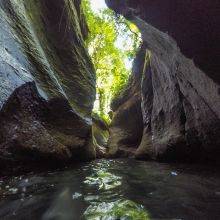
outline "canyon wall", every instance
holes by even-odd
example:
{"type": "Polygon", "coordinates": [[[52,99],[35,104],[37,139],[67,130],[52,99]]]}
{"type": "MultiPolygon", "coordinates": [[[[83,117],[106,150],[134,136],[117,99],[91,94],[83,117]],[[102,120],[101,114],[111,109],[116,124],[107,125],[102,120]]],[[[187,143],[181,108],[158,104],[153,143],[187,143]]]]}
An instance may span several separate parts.
{"type": "Polygon", "coordinates": [[[141,159],[154,159],[164,161],[219,161],[220,151],[220,80],[219,73],[220,67],[219,56],[220,52],[219,43],[220,36],[219,31],[220,20],[218,10],[220,1],[190,0],[179,2],[173,0],[165,1],[106,0],[108,6],[136,24],[142,33],[143,43],[134,62],[133,71],[127,87],[112,103],[112,109],[114,113],[113,121],[109,129],[97,119],[93,118],[95,126],[92,131],[92,118],[91,114],[95,97],[95,87],[96,81],[94,69],[84,44],[88,32],[86,22],[80,7],[80,0],[0,0],[0,164],[1,168],[11,164],[35,162],[59,164],[64,162],[88,160],[96,157],[96,150],[98,158],[105,156],[105,149],[96,146],[106,145],[106,138],[110,132],[108,151],[110,157],[123,156],[134,156],[141,159]],[[92,138],[93,133],[97,140],[94,145],[92,138]],[[100,134],[99,129],[104,129],[100,134]]]}
{"type": "Polygon", "coordinates": [[[57,163],[57,161],[63,162],[75,160],[85,160],[95,158],[95,150],[92,143],[92,121],[91,114],[95,97],[95,85],[96,81],[94,68],[85,48],[84,41],[87,35],[87,28],[83,14],[80,8],[80,0],[62,0],[0,0],[0,165],[4,166],[7,164],[16,162],[43,161],[49,164],[53,161],[57,163]]]}
{"type": "MultiPolygon", "coordinates": [[[[220,34],[219,36],[220,16],[216,9],[220,6],[219,1],[215,1],[208,2],[203,0],[187,1],[152,1],[148,0],[140,1],[134,1],[130,0],[126,1],[106,0],[107,3],[116,13],[121,14],[137,25],[141,32],[144,44],[137,57],[135,63],[142,62],[139,66],[139,86],[134,94],[130,92],[131,88],[126,95],[122,94],[125,98],[114,111],[113,121],[110,131],[109,151],[111,156],[127,154],[128,150],[132,156],[142,159],[153,159],[163,161],[182,161],[197,162],[204,161],[219,162],[220,152],[220,113],[219,58],[220,50],[219,45],[220,34]],[[137,136],[137,126],[139,130],[138,133],[142,130],[141,137],[141,142],[137,141],[134,145],[128,137],[128,125],[130,121],[129,129],[129,136],[137,136]],[[141,110],[133,111],[134,102],[136,106],[141,106],[141,110]],[[121,134],[120,140],[128,140],[128,143],[119,141],[118,134],[121,134]],[[136,119],[136,116],[142,114],[142,120],[136,119]],[[127,94],[131,94],[132,95],[127,98],[127,94]],[[130,149],[132,143],[133,150],[130,149]],[[143,52],[145,46],[145,54],[143,52]],[[139,95],[135,98],[135,94],[139,95]],[[119,128],[121,132],[117,132],[119,128]]],[[[130,81],[128,87],[132,87],[133,80],[130,81]]],[[[132,75],[137,75],[134,70],[132,75]]]]}

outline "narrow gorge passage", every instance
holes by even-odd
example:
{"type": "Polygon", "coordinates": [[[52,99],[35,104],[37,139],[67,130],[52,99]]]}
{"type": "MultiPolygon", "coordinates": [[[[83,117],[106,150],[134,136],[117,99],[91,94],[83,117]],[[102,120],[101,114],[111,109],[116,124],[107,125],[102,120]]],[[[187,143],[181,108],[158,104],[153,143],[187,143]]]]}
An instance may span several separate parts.
{"type": "MultiPolygon", "coordinates": [[[[128,93],[128,84],[133,83],[134,77],[133,68],[132,66],[137,53],[140,50],[142,42],[141,34],[135,24],[127,20],[122,16],[109,9],[103,0],[92,1],[88,0],[83,0],[82,4],[89,30],[86,45],[95,68],[96,74],[96,99],[94,105],[92,116],[93,120],[93,129],[94,142],[97,150],[97,157],[108,157],[110,149],[108,146],[112,138],[112,133],[111,128],[114,120],[115,112],[115,107],[125,93],[128,93]]],[[[142,121],[141,113],[138,112],[140,119],[140,124],[138,124],[140,135],[142,132],[142,121]]],[[[140,102],[138,107],[140,112],[140,102]]]]}
{"type": "Polygon", "coordinates": [[[0,0],[0,219],[87,220],[145,220],[152,219],[211,220],[220,218],[220,93],[219,61],[220,47],[220,26],[219,1],[193,0],[195,1],[127,0],[0,0]]]}

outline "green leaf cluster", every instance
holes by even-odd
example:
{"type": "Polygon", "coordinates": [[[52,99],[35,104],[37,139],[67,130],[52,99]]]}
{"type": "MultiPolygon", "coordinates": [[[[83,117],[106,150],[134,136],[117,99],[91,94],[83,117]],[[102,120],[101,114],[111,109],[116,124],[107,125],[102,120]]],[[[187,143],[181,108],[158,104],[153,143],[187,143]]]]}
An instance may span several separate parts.
{"type": "Polygon", "coordinates": [[[135,25],[129,22],[120,16],[116,16],[112,10],[108,9],[99,10],[99,13],[93,11],[91,7],[91,0],[83,0],[82,5],[89,29],[89,33],[86,44],[96,70],[97,80],[96,88],[97,90],[97,100],[95,104],[95,110],[101,115],[105,117],[110,110],[110,103],[113,98],[119,94],[121,90],[125,87],[132,69],[126,68],[126,61],[132,61],[140,44],[140,34],[135,25]]]}

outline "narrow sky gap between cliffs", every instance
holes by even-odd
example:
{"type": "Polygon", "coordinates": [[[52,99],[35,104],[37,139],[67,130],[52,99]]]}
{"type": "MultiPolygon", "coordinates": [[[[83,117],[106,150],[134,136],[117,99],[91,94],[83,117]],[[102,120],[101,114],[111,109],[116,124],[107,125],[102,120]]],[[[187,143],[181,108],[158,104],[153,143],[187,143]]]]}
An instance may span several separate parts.
{"type": "Polygon", "coordinates": [[[96,71],[97,80],[96,87],[97,94],[95,103],[94,104],[94,112],[97,113],[104,118],[108,120],[110,119],[108,113],[111,111],[110,104],[113,99],[118,96],[125,87],[132,69],[132,64],[137,51],[141,42],[141,35],[137,27],[123,17],[115,14],[112,10],[109,9],[105,3],[105,0],[83,0],[82,5],[89,29],[89,35],[86,43],[96,71]]]}

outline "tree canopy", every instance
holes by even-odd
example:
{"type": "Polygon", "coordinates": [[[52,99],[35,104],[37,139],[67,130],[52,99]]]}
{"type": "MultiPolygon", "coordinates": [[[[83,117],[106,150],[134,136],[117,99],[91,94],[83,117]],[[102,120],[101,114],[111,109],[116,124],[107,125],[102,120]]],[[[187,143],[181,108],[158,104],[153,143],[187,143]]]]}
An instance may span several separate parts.
{"type": "Polygon", "coordinates": [[[97,98],[94,109],[97,112],[102,116],[106,116],[110,108],[110,103],[113,98],[118,95],[127,83],[131,70],[131,63],[135,55],[140,43],[140,34],[135,25],[126,20],[121,16],[117,16],[111,9],[103,9],[98,12],[93,11],[92,9],[90,0],[83,0],[82,4],[88,25],[89,29],[89,35],[86,43],[96,71],[97,79],[96,90],[97,88],[97,98]]]}

